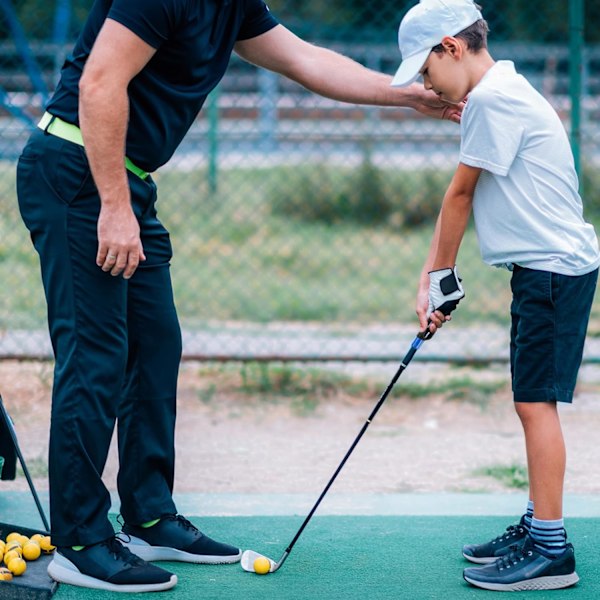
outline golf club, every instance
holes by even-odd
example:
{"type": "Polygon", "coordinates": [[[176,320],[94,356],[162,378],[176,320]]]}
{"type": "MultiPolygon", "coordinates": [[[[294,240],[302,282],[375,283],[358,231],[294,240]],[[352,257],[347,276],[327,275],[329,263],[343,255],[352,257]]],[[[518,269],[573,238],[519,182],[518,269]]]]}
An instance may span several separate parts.
{"type": "MultiPolygon", "coordinates": [[[[278,561],[273,560],[252,550],[244,550],[241,559],[241,567],[248,572],[256,572],[254,564],[257,558],[265,558],[269,563],[269,570],[264,572],[273,573],[281,567],[287,558],[295,544],[348,459],[391,391],[400,376],[424,341],[429,340],[433,335],[428,328],[423,332],[419,332],[413,341],[409,350],[403,359],[395,374],[362,427],[359,433],[321,494],[290,543],[278,561]]],[[[449,308],[448,314],[453,309],[449,308]]]]}

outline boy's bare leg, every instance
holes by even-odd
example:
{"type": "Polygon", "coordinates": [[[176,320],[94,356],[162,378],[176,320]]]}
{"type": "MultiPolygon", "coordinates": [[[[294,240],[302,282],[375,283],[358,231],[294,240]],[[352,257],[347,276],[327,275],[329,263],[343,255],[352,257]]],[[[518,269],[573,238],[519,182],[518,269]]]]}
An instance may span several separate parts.
{"type": "Polygon", "coordinates": [[[537,519],[548,520],[554,520],[562,518],[562,507],[563,489],[566,460],[566,451],[556,402],[515,402],[515,408],[523,426],[525,436],[530,490],[530,497],[534,503],[534,514],[537,519]]]}
{"type": "Polygon", "coordinates": [[[504,591],[545,590],[566,588],[580,581],[576,571],[574,548],[567,542],[562,515],[562,497],[566,458],[565,448],[556,402],[516,402],[515,407],[524,428],[534,514],[529,531],[522,540],[521,545],[515,544],[509,547],[509,553],[499,557],[495,562],[465,569],[463,575],[465,580],[475,586],[489,590],[504,591]]]}

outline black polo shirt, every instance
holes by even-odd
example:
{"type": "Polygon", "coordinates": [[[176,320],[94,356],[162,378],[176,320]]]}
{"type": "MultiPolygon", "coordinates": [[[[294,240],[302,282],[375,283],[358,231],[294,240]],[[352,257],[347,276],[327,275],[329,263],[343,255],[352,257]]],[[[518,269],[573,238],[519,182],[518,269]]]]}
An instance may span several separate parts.
{"type": "Polygon", "coordinates": [[[107,17],[125,26],[157,51],[145,68],[133,79],[129,86],[130,116],[127,136],[126,155],[137,165],[147,171],[154,171],[169,160],[196,117],[209,93],[221,79],[227,67],[235,42],[257,36],[273,28],[278,23],[262,0],[96,0],[71,54],[65,62],[57,89],[47,107],[48,111],[68,122],[78,124],[78,84],[85,63],[99,31],[107,17]]]}

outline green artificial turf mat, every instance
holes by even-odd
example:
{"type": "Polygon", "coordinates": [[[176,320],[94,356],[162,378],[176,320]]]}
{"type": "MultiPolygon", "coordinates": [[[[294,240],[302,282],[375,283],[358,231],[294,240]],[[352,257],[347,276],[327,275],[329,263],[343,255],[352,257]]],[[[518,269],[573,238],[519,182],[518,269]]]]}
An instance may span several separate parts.
{"type": "MultiPolygon", "coordinates": [[[[448,600],[477,598],[486,599],[497,593],[475,589],[462,580],[462,569],[471,564],[461,557],[461,544],[485,541],[501,533],[511,520],[501,517],[316,516],[307,527],[285,563],[278,572],[264,576],[244,572],[239,564],[214,566],[177,563],[157,563],[177,573],[180,583],[172,590],[161,593],[159,597],[172,600],[245,600],[358,599],[399,598],[409,600],[448,600]]],[[[303,516],[288,517],[217,517],[192,519],[205,533],[217,539],[262,553],[275,560],[279,559],[303,520],[303,516]]],[[[575,544],[580,584],[570,589],[548,592],[510,593],[511,600],[522,598],[530,600],[552,599],[595,600],[600,597],[597,557],[600,521],[594,518],[574,518],[567,521],[569,539],[575,544]]],[[[60,585],[55,600],[96,600],[115,598],[115,594],[60,585]]],[[[147,594],[130,595],[150,600],[147,594]]]]}

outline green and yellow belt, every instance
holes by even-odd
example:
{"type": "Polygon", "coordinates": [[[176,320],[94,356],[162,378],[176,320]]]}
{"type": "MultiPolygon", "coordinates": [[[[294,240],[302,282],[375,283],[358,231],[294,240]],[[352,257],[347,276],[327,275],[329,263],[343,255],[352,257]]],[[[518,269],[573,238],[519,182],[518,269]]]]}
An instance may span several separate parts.
{"type": "MultiPolygon", "coordinates": [[[[68,123],[57,117],[47,112],[45,112],[37,126],[45,132],[83,147],[84,145],[81,130],[76,125],[68,123]]],[[[125,157],[125,168],[140,178],[145,180],[149,175],[149,173],[136,166],[128,157],[125,157]]]]}

